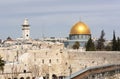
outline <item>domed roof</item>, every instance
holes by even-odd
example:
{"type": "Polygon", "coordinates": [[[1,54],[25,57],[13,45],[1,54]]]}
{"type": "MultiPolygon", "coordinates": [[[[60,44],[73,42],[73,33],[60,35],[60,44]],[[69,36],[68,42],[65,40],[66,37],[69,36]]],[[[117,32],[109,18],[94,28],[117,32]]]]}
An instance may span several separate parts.
{"type": "Polygon", "coordinates": [[[71,28],[70,35],[75,34],[91,34],[90,31],[89,27],[84,23],[80,21],[81,22],[78,22],[71,28]]]}

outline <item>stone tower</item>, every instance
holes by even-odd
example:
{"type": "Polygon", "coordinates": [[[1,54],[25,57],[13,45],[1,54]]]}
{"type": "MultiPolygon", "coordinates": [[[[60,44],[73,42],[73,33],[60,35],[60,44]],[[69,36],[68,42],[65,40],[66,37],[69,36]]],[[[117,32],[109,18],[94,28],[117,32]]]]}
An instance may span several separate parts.
{"type": "Polygon", "coordinates": [[[28,22],[28,19],[26,17],[22,26],[22,38],[25,40],[29,40],[30,36],[30,26],[28,22]]]}

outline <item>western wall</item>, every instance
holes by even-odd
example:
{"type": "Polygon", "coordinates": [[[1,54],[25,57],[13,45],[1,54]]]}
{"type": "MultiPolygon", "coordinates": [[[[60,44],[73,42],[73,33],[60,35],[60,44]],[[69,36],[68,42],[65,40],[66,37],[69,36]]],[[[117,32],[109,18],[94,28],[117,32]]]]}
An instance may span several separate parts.
{"type": "MultiPolygon", "coordinates": [[[[49,45],[47,44],[43,44],[41,48],[39,45],[35,47],[33,44],[32,48],[30,45],[23,49],[22,50],[20,46],[16,46],[16,47],[14,50],[13,47],[5,48],[1,48],[0,53],[1,57],[3,57],[3,58],[6,62],[4,69],[4,73],[10,73],[8,74],[21,72],[23,75],[19,74],[17,74],[18,78],[20,76],[24,76],[24,72],[30,72],[31,75],[28,76],[45,76],[50,73],[55,75],[58,76],[69,76],[69,75],[78,71],[84,69],[88,67],[100,66],[102,65],[115,64],[119,64],[120,62],[120,52],[116,51],[85,51],[69,49],[64,48],[62,44],[55,44],[53,45],[49,43],[49,45]],[[70,72],[71,70],[71,74],[70,72]]],[[[9,75],[8,78],[11,78],[11,75],[9,75]]],[[[25,46],[27,45],[23,45],[21,46],[25,46]]],[[[1,75],[4,76],[6,75],[1,75]]]]}

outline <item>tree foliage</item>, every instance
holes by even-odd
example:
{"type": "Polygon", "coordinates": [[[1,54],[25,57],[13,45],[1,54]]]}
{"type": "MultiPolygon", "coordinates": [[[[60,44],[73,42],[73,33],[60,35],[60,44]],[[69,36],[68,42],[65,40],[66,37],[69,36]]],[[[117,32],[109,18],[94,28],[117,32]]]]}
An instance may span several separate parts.
{"type": "Polygon", "coordinates": [[[74,49],[79,49],[80,45],[80,44],[77,40],[72,47],[74,49]]]}
{"type": "Polygon", "coordinates": [[[120,51],[120,38],[118,36],[117,43],[117,50],[120,51]]]}
{"type": "Polygon", "coordinates": [[[91,38],[92,37],[90,37],[86,45],[86,51],[95,51],[95,46],[91,38]]]}
{"type": "Polygon", "coordinates": [[[0,56],[0,69],[3,73],[4,69],[5,61],[1,59],[3,58],[0,56]]]}
{"type": "Polygon", "coordinates": [[[101,33],[100,37],[97,42],[97,47],[96,45],[97,49],[98,50],[104,50],[105,46],[104,47],[105,38],[104,40],[105,33],[103,29],[101,32],[101,33]]]}
{"type": "Polygon", "coordinates": [[[115,31],[113,31],[113,35],[112,46],[112,51],[117,51],[117,41],[116,40],[115,31]]]}
{"type": "Polygon", "coordinates": [[[111,42],[109,43],[105,46],[105,50],[108,51],[112,51],[112,43],[111,42]]]}

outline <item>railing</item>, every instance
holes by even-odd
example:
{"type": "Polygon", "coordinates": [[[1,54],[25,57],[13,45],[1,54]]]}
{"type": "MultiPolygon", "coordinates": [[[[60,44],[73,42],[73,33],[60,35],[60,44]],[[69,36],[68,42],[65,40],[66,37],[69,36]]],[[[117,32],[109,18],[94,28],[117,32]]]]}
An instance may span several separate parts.
{"type": "Polygon", "coordinates": [[[64,78],[67,79],[94,79],[94,77],[99,76],[97,75],[101,76],[99,75],[104,76],[107,74],[108,75],[112,75],[116,73],[120,73],[120,64],[113,64],[111,65],[107,65],[94,67],[90,67],[83,70],[77,72],[73,74],[71,74],[71,76],[64,78]],[[91,78],[88,77],[93,77],[91,78]]]}

